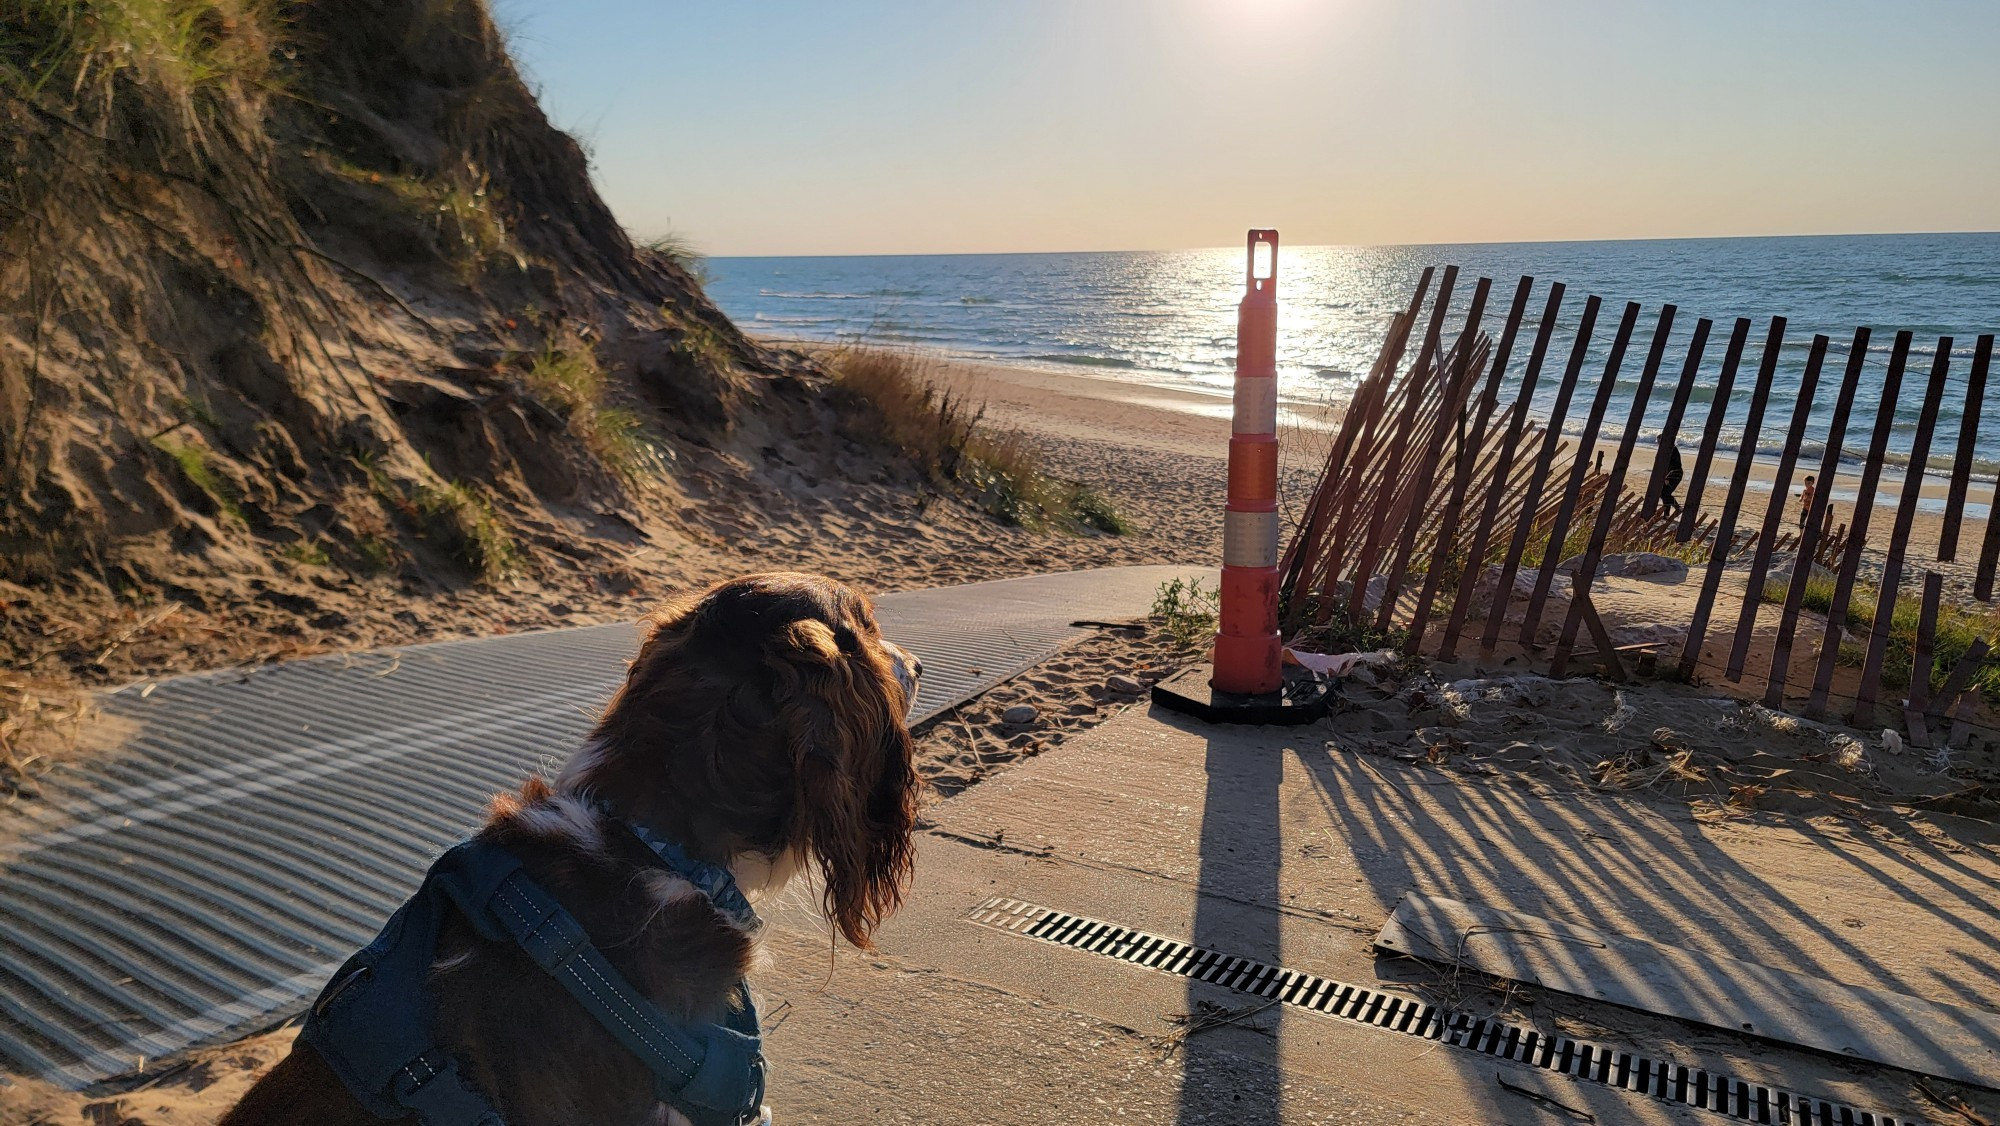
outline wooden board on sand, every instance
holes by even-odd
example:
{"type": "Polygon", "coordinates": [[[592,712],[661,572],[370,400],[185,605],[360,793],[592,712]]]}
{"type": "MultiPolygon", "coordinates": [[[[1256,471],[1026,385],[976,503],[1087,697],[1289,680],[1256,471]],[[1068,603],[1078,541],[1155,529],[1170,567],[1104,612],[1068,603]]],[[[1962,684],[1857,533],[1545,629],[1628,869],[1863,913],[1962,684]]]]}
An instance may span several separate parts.
{"type": "Polygon", "coordinates": [[[1374,942],[1378,948],[1703,1025],[2000,1090],[2000,1013],[1932,1002],[1891,991],[1852,986],[1745,961],[1700,954],[1587,928],[1434,896],[1409,893],[1399,903],[1374,942]]]}

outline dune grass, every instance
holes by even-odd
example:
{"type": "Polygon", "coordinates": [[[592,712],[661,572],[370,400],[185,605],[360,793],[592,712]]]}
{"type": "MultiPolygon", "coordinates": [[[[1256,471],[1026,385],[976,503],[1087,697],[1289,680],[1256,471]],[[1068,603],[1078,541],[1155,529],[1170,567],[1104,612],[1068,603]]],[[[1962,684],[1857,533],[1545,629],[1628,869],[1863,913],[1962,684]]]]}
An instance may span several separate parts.
{"type": "Polygon", "coordinates": [[[471,573],[491,583],[518,571],[523,557],[488,498],[460,481],[447,481],[437,485],[420,486],[411,498],[414,510],[425,529],[426,537],[439,544],[471,573]]]}
{"type": "Polygon", "coordinates": [[[184,479],[208,496],[222,516],[238,523],[245,523],[245,518],[234,489],[214,469],[209,460],[209,452],[201,446],[175,442],[163,436],[154,440],[152,445],[168,456],[184,479]]]}
{"type": "Polygon", "coordinates": [[[1024,433],[985,426],[983,405],[973,405],[963,390],[954,388],[937,362],[913,352],[851,347],[825,357],[844,406],[862,417],[866,430],[905,453],[934,481],[963,489],[985,512],[1005,524],[1035,529],[1124,536],[1136,530],[1108,496],[1085,484],[1064,480],[1048,472],[1035,445],[1024,433]]]}
{"type": "Polygon", "coordinates": [[[529,356],[522,378],[530,393],[556,413],[604,464],[632,484],[643,480],[646,474],[664,469],[659,449],[646,437],[644,421],[637,412],[608,404],[608,382],[591,345],[574,335],[551,333],[538,351],[529,356]]]}
{"type": "Polygon", "coordinates": [[[1215,633],[1219,612],[1220,588],[1205,588],[1200,577],[1191,580],[1176,578],[1160,585],[1150,612],[1151,619],[1158,622],[1180,649],[1191,652],[1207,648],[1215,633]]]}
{"type": "MultiPolygon", "coordinates": [[[[1941,688],[1951,672],[1976,639],[1983,637],[1991,644],[2000,639],[2000,611],[1948,601],[1941,602],[1933,636],[1930,686],[1933,691],[1941,688]]],[[[1898,593],[1891,613],[1882,682],[1885,687],[1900,689],[1911,685],[1917,633],[1923,604],[1920,595],[1898,593]]],[[[1880,600],[1879,587],[1856,581],[1847,607],[1838,662],[1851,668],[1862,664],[1880,600]]],[[[1833,575],[1815,574],[1807,579],[1800,603],[1804,608],[1823,615],[1831,612],[1836,583],[1833,575]]],[[[1991,704],[2000,705],[2000,653],[1990,653],[1974,674],[1972,684],[1991,704]]],[[[1788,595],[1789,581],[1782,578],[1766,584],[1761,597],[1767,603],[1782,604],[1788,595]]]]}

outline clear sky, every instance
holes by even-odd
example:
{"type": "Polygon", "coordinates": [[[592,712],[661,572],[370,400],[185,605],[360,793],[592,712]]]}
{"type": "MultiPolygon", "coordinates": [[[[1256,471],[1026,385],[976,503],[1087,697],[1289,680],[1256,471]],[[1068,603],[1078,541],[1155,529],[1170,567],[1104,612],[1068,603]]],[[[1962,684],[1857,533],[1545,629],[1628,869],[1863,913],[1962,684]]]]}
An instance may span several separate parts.
{"type": "Polygon", "coordinates": [[[1356,244],[2000,229],[2000,0],[811,0],[497,0],[501,19],[553,119],[591,149],[598,186],[629,229],[643,237],[673,230],[709,254],[845,254],[1168,248],[1235,244],[1247,226],[1277,225],[1291,244],[1356,244]]]}

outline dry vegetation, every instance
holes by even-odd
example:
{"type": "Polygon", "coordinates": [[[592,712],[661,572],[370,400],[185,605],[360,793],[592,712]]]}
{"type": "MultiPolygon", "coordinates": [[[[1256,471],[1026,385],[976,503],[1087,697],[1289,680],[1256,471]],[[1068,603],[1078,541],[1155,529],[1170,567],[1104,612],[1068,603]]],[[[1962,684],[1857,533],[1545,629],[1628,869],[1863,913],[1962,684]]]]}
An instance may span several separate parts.
{"type": "Polygon", "coordinates": [[[1059,479],[1045,468],[1035,443],[1019,431],[997,429],[984,423],[984,409],[953,385],[939,362],[922,354],[881,348],[848,348],[828,353],[825,358],[836,387],[860,416],[863,426],[912,458],[941,487],[964,490],[982,508],[1005,523],[1031,528],[1122,535],[1135,530],[1107,498],[1086,484],[1059,479]]]}
{"type": "MultiPolygon", "coordinates": [[[[75,714],[74,691],[148,675],[419,639],[556,624],[577,613],[630,614],[632,597],[715,576],[750,538],[722,525],[813,524],[818,509],[873,513],[919,486],[878,442],[811,358],[753,344],[705,299],[690,248],[674,239],[635,247],[592,189],[582,149],[546,121],[481,0],[385,5],[369,0],[0,0],[0,647],[0,783],[58,747],[75,714]]],[[[980,429],[958,438],[953,473],[922,454],[924,487],[1028,527],[1118,529],[1118,517],[1089,491],[1052,480],[1021,439],[980,429]]]]}
{"type": "MultiPolygon", "coordinates": [[[[1977,640],[2000,638],[2000,612],[1985,606],[1942,600],[1934,629],[1930,689],[1941,690],[1956,665],[1977,640]]],[[[1892,610],[1882,681],[1885,687],[1900,689],[1910,686],[1922,606],[1921,596],[1899,592],[1892,610]]],[[[1857,581],[1848,603],[1842,643],[1835,660],[1846,668],[1862,666],[1880,598],[1880,588],[1857,581]]],[[[1823,616],[1831,612],[1836,583],[1832,575],[1820,571],[1808,577],[1800,605],[1823,616]]],[[[2000,654],[1990,654],[1978,666],[1971,683],[1990,705],[2000,705],[2000,654]]],[[[1762,593],[1763,601],[1780,605],[1788,598],[1789,582],[1782,578],[1767,585],[1762,593]]]]}

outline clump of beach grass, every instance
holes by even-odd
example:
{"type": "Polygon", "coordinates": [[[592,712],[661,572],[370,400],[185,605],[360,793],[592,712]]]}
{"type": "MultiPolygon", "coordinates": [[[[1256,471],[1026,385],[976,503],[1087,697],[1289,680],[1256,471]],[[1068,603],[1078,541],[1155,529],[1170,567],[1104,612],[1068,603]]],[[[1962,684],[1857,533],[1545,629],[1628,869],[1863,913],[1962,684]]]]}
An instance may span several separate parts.
{"type": "Polygon", "coordinates": [[[427,177],[403,172],[367,169],[340,156],[324,156],[325,170],[349,182],[383,190],[409,222],[428,237],[437,251],[457,269],[461,280],[470,281],[486,266],[514,256],[510,234],[495,205],[488,177],[471,164],[445,175],[427,177]]]}
{"type": "Polygon", "coordinates": [[[638,412],[608,404],[608,381],[591,345],[574,334],[551,333],[539,350],[529,357],[523,379],[531,394],[563,419],[567,427],[581,439],[601,461],[631,483],[641,480],[646,474],[663,468],[660,452],[646,436],[644,422],[638,412]]]}
{"type": "Polygon", "coordinates": [[[1157,591],[1150,615],[1181,649],[1192,652],[1207,647],[1215,633],[1219,612],[1219,588],[1205,588],[1199,577],[1191,579],[1176,578],[1162,584],[1157,591]]]}
{"type": "Polygon", "coordinates": [[[426,536],[442,547],[473,574],[491,583],[514,573],[522,562],[520,551],[496,513],[490,500],[462,482],[448,481],[438,485],[419,486],[411,500],[415,511],[424,527],[426,536]]]}
{"type": "Polygon", "coordinates": [[[851,348],[831,353],[825,360],[846,407],[865,414],[871,432],[906,454],[931,480],[962,487],[982,509],[1002,523],[1034,529],[1117,535],[1131,534],[1135,527],[1099,489],[1052,475],[1043,464],[1038,447],[1022,432],[985,426],[983,404],[974,404],[963,390],[953,386],[939,362],[915,353],[885,349],[851,348]]]}
{"type": "MultiPolygon", "coordinates": [[[[1933,691],[1941,689],[1949,675],[1974,642],[1983,637],[1991,644],[2000,639],[2000,612],[1946,600],[1941,602],[1934,630],[1929,685],[1933,691]]],[[[1915,642],[1921,618],[1922,600],[1918,595],[1898,592],[1892,609],[1882,677],[1884,687],[1903,689],[1912,683],[1915,642]]],[[[1837,661],[1845,667],[1862,665],[1880,599],[1879,587],[1856,581],[1848,604],[1837,661]]],[[[1801,606],[1822,615],[1831,612],[1836,581],[1832,575],[1816,573],[1807,578],[1801,599],[1801,606]]],[[[1989,702],[2000,706],[2000,653],[1989,653],[1972,676],[1972,686],[1989,702]]],[[[1783,604],[1790,590],[1788,577],[1766,584],[1761,596],[1766,603],[1783,604]]]]}
{"type": "Polygon", "coordinates": [[[180,443],[164,437],[154,439],[153,445],[171,460],[183,478],[208,497],[222,516],[238,523],[245,523],[245,518],[234,490],[216,471],[210,462],[208,450],[191,443],[180,443]]]}

